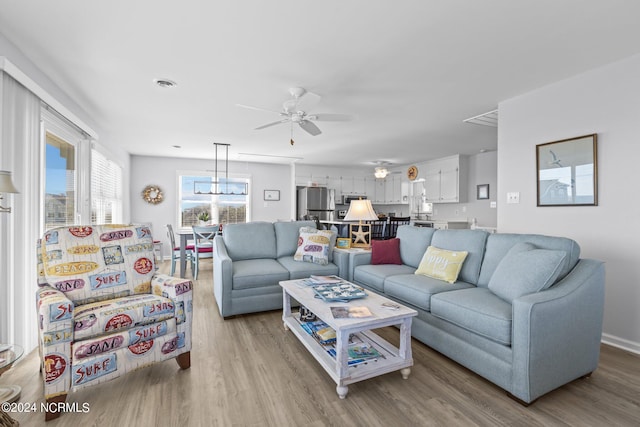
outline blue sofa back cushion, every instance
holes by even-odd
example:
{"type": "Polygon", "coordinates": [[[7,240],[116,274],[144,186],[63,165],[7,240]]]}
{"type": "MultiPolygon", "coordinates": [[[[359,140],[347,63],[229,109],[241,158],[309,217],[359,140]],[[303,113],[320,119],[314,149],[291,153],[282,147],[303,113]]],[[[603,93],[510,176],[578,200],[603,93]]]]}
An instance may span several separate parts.
{"type": "MultiPolygon", "coordinates": [[[[234,261],[243,260],[268,258],[275,259],[277,254],[276,249],[276,240],[273,223],[268,222],[249,222],[251,223],[233,224],[224,225],[223,238],[229,257],[234,261]]],[[[297,236],[295,240],[297,242],[297,236]]]]}
{"type": "Polygon", "coordinates": [[[396,237],[400,239],[400,254],[403,264],[407,265],[415,269],[418,268],[423,256],[431,242],[435,229],[426,227],[419,227],[408,225],[403,225],[398,227],[396,237]]]}
{"type": "Polygon", "coordinates": [[[557,250],[564,251],[567,255],[561,263],[560,271],[556,281],[560,280],[564,277],[574,268],[578,261],[580,254],[580,247],[574,240],[562,237],[549,236],[530,234],[519,234],[499,233],[497,234],[490,234],[487,240],[486,247],[478,284],[479,287],[487,287],[490,280],[499,263],[507,254],[512,247],[518,243],[527,242],[533,244],[536,248],[541,249],[557,250]]]}
{"type": "Polygon", "coordinates": [[[274,225],[276,237],[276,258],[295,255],[298,245],[299,229],[302,227],[307,227],[316,228],[316,224],[315,221],[291,221],[287,222],[275,222],[274,225]]]}
{"type": "Polygon", "coordinates": [[[511,303],[516,299],[525,295],[541,291],[551,286],[556,280],[560,273],[562,264],[567,255],[564,251],[543,249],[538,249],[532,243],[519,243],[513,246],[497,267],[489,282],[488,287],[491,292],[506,301],[511,303]]]}
{"type": "Polygon", "coordinates": [[[465,230],[436,230],[431,241],[431,245],[441,249],[445,249],[453,251],[467,251],[468,254],[458,276],[458,280],[477,285],[482,264],[488,233],[481,230],[465,230]]]}

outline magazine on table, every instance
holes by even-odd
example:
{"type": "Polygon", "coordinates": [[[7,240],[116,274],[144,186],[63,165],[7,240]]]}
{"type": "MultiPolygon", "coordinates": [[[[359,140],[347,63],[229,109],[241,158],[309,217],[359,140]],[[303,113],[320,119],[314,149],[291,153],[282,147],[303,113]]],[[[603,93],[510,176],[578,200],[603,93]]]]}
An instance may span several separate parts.
{"type": "MultiPolygon", "coordinates": [[[[357,333],[349,335],[348,358],[348,366],[353,366],[377,360],[379,357],[385,358],[372,345],[366,342],[357,333]]],[[[298,320],[304,331],[316,339],[316,340],[331,357],[336,358],[336,344],[335,331],[322,321],[305,322],[298,320]],[[326,329],[330,330],[329,335],[333,332],[333,338],[321,340],[320,335],[326,329]]]]}
{"type": "Polygon", "coordinates": [[[367,306],[354,306],[356,307],[348,306],[331,306],[330,309],[333,317],[337,319],[342,318],[361,318],[372,317],[373,315],[367,306]]]}

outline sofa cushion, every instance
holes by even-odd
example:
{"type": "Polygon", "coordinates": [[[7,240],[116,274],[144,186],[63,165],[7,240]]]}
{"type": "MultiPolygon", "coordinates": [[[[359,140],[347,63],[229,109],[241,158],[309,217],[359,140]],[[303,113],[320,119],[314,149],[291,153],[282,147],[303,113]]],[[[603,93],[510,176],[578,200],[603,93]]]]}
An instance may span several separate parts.
{"type": "Polygon", "coordinates": [[[432,278],[427,276],[411,274],[388,276],[384,282],[384,288],[385,294],[409,304],[427,311],[431,311],[431,297],[436,294],[449,291],[469,288],[474,286],[473,285],[460,281],[450,284],[441,280],[432,278]]]}
{"type": "Polygon", "coordinates": [[[537,249],[535,245],[525,242],[514,245],[500,262],[494,272],[488,284],[488,288],[499,297],[509,302],[521,296],[541,291],[551,286],[555,281],[560,273],[563,262],[566,256],[566,252],[554,250],[537,249]]]}
{"type": "Polygon", "coordinates": [[[298,245],[299,231],[301,227],[306,227],[315,228],[317,224],[313,221],[290,221],[288,222],[281,221],[273,223],[276,237],[276,258],[287,256],[291,256],[296,252],[298,245]]]}
{"type": "Polygon", "coordinates": [[[468,254],[459,275],[460,280],[476,285],[477,284],[486,244],[488,233],[481,230],[436,230],[431,241],[431,245],[439,248],[456,251],[467,251],[468,254]]]}
{"type": "Polygon", "coordinates": [[[229,256],[233,261],[242,260],[269,258],[275,261],[276,255],[276,241],[274,229],[274,225],[269,222],[249,222],[251,223],[229,224],[225,225],[223,235],[223,239],[229,256]]]}
{"type": "Polygon", "coordinates": [[[384,292],[384,281],[389,276],[413,274],[415,269],[406,265],[385,264],[377,265],[369,265],[358,265],[354,270],[353,277],[354,281],[360,284],[363,284],[371,288],[380,292],[384,292]]]}
{"type": "Polygon", "coordinates": [[[578,261],[580,254],[580,247],[574,240],[562,237],[558,237],[529,234],[521,234],[497,233],[489,235],[487,240],[485,254],[480,275],[478,282],[478,286],[487,287],[488,283],[501,260],[505,257],[508,251],[517,243],[524,242],[528,242],[540,249],[560,250],[565,252],[567,255],[563,262],[560,273],[557,280],[561,279],[573,269],[578,261]]]}
{"type": "Polygon", "coordinates": [[[289,271],[290,275],[290,279],[294,279],[307,278],[311,275],[337,275],[339,271],[338,266],[332,263],[326,265],[322,265],[311,263],[295,261],[293,256],[287,256],[285,257],[281,257],[277,260],[283,267],[289,271]]]}
{"type": "Polygon", "coordinates": [[[371,264],[377,265],[378,264],[392,264],[401,265],[402,261],[400,255],[400,240],[397,238],[393,238],[388,240],[371,240],[371,264]]]}
{"type": "Polygon", "coordinates": [[[87,338],[130,329],[136,326],[158,322],[175,317],[175,304],[173,300],[161,296],[150,294],[145,294],[113,299],[108,301],[95,302],[76,307],[74,311],[74,340],[82,340],[87,338]]]}
{"type": "Polygon", "coordinates": [[[233,262],[233,289],[237,290],[255,288],[266,286],[272,286],[283,280],[288,280],[290,276],[288,271],[277,261],[273,259],[255,259],[251,260],[242,260],[233,262]]]}
{"type": "Polygon", "coordinates": [[[440,293],[431,297],[431,313],[435,316],[482,336],[504,345],[511,345],[512,327],[512,305],[491,293],[487,288],[475,288],[440,293]]]}
{"type": "Polygon", "coordinates": [[[414,268],[417,268],[427,248],[431,243],[432,237],[435,231],[433,228],[423,227],[419,227],[408,225],[403,225],[398,227],[396,236],[400,241],[400,252],[402,263],[414,268]]]}
{"type": "Polygon", "coordinates": [[[465,251],[450,251],[434,247],[435,246],[429,246],[423,257],[421,262],[414,274],[423,275],[445,281],[452,284],[456,281],[468,253],[465,251]]]}
{"type": "Polygon", "coordinates": [[[318,230],[315,228],[305,227],[301,227],[299,231],[298,247],[294,255],[294,260],[298,261],[309,262],[326,266],[329,262],[329,255],[332,251],[336,240],[336,233],[329,230],[318,230]]]}

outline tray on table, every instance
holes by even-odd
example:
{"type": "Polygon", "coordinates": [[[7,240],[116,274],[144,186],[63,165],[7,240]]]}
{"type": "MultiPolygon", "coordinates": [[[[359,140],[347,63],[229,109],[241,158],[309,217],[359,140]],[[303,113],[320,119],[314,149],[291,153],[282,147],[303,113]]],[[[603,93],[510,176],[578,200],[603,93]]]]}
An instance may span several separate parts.
{"type": "Polygon", "coordinates": [[[316,295],[325,301],[329,302],[342,301],[348,301],[363,298],[367,296],[366,290],[356,285],[349,283],[342,283],[340,284],[322,284],[313,286],[313,290],[316,295]]]}

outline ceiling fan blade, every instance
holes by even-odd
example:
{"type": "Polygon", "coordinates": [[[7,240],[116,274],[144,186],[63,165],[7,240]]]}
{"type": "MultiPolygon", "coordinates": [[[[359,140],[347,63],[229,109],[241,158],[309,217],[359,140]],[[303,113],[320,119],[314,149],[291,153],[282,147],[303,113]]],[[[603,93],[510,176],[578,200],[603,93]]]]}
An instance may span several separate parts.
{"type": "Polygon", "coordinates": [[[321,100],[321,96],[311,92],[307,91],[301,96],[297,99],[297,103],[296,110],[301,111],[307,112],[312,110],[321,100]]]}
{"type": "Polygon", "coordinates": [[[303,120],[298,123],[301,128],[305,131],[313,136],[316,136],[322,133],[320,129],[313,123],[307,120],[303,120]]]}
{"type": "Polygon", "coordinates": [[[276,125],[283,123],[285,123],[289,121],[288,117],[287,119],[284,119],[266,124],[255,128],[255,130],[259,130],[262,129],[276,125]]]}
{"type": "Polygon", "coordinates": [[[252,109],[253,110],[269,112],[279,114],[279,115],[283,113],[278,111],[266,109],[258,107],[241,104],[236,104],[236,106],[248,109],[252,109]]]}
{"type": "Polygon", "coordinates": [[[317,113],[319,114],[315,114],[309,115],[306,118],[310,120],[321,121],[349,121],[353,120],[353,116],[345,114],[317,113]]]}

